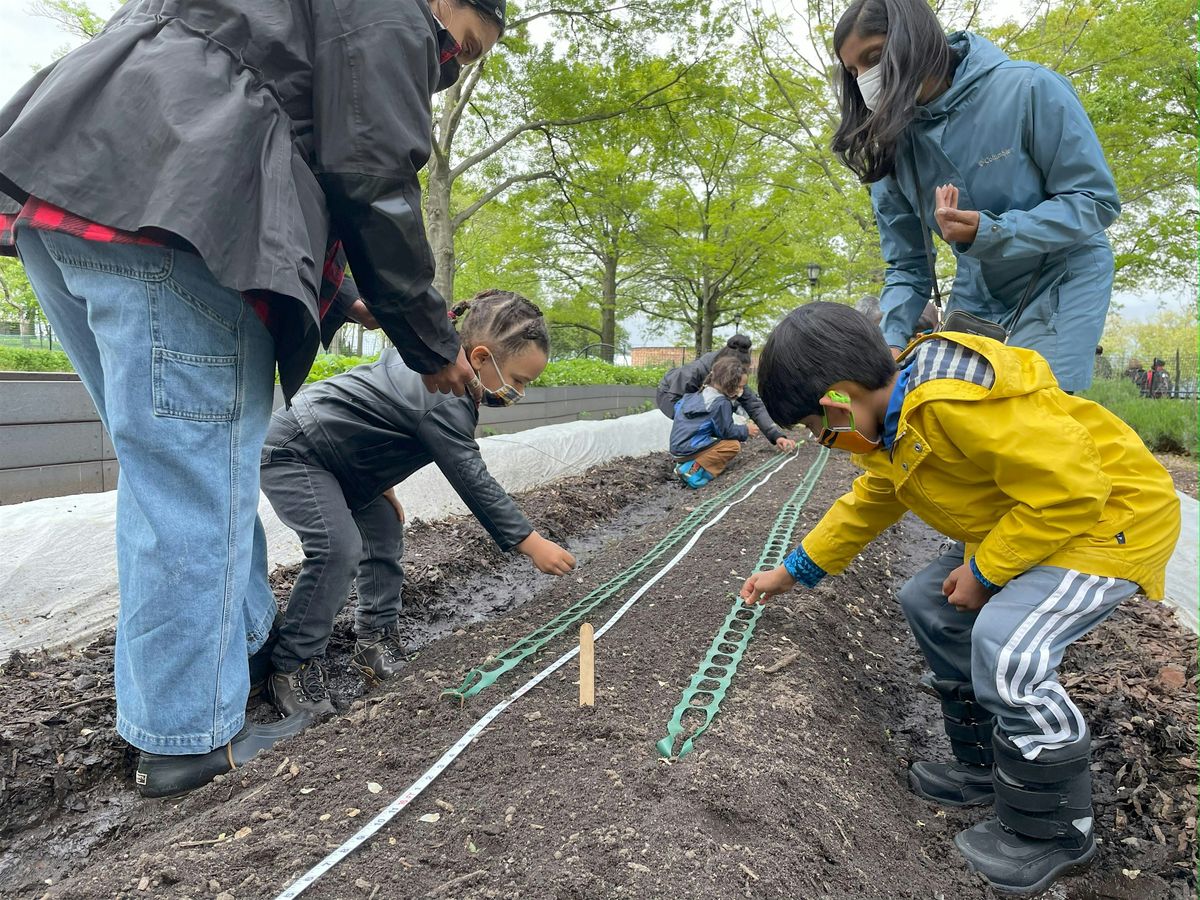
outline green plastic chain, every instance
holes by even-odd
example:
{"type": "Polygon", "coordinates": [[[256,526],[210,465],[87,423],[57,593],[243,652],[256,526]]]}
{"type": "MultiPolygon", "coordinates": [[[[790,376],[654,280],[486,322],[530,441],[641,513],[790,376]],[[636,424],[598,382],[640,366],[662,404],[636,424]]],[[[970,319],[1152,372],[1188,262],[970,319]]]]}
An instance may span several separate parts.
{"type": "Polygon", "coordinates": [[[467,673],[462,683],[456,688],[443,691],[441,697],[462,702],[489,687],[506,673],[543,648],[551,641],[582,620],[594,609],[615,595],[656,561],[691,534],[713,510],[723,505],[746,486],[780,462],[777,458],[770,458],[729,487],[700,504],[640,559],[615,578],[603,584],[538,628],[529,633],[467,673]]]}
{"type": "MultiPolygon", "coordinates": [[[[667,726],[667,735],[655,744],[661,756],[668,758],[673,756],[676,742],[686,731],[684,718],[701,719],[681,745],[676,758],[681,758],[691,752],[694,740],[707,730],[717,714],[764,608],[762,604],[747,606],[735,595],[731,609],[715,636],[706,656],[683,693],[667,726]]],[[[764,571],[779,566],[790,550],[792,535],[802,510],[822,472],[830,452],[823,446],[803,480],[782,508],[771,530],[754,571],[764,571]]]]}

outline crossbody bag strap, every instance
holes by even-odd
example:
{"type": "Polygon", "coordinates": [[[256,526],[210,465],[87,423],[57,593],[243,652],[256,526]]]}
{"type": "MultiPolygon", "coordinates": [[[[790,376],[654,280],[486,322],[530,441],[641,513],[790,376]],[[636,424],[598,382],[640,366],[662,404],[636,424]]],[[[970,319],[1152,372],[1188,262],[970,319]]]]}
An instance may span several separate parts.
{"type": "Polygon", "coordinates": [[[924,191],[920,177],[916,157],[915,143],[910,129],[909,134],[909,144],[911,152],[914,180],[917,193],[917,200],[913,207],[919,221],[928,265],[932,283],[933,301],[938,311],[940,320],[943,306],[936,270],[936,261],[931,236],[931,229],[924,221],[922,213],[922,206],[924,191]]]}
{"type": "Polygon", "coordinates": [[[1031,276],[1024,292],[1005,330],[1005,344],[1008,341],[1016,327],[1018,321],[1028,303],[1032,299],[1038,282],[1046,262],[1046,255],[1042,254],[1031,276]]]}

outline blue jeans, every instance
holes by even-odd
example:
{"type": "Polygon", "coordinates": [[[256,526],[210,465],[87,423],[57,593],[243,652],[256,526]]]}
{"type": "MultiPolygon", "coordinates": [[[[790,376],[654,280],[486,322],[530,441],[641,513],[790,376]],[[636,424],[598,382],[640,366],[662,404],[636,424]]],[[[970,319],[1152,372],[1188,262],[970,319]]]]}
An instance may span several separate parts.
{"type": "Polygon", "coordinates": [[[243,725],[249,686],[247,656],[263,644],[276,609],[267,579],[265,534],[258,519],[259,459],[273,404],[274,349],[272,336],[238,293],[218,285],[198,255],[164,248],[91,242],[64,234],[21,229],[16,245],[39,301],[97,407],[120,461],[116,537],[120,600],[115,651],[117,731],[137,748],[157,754],[200,754],[227,743],[243,725]]]}

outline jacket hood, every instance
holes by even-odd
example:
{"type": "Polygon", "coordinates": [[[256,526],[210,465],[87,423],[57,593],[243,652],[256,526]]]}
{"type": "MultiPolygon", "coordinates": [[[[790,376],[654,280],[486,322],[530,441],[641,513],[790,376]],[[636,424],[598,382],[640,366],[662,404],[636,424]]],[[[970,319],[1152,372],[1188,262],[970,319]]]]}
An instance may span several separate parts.
{"type": "Polygon", "coordinates": [[[1023,396],[1058,387],[1058,383],[1047,361],[1035,351],[1003,344],[992,339],[955,332],[940,332],[924,336],[912,343],[898,361],[902,365],[911,357],[915,348],[928,341],[942,339],[959,344],[984,356],[992,366],[995,376],[994,385],[989,389],[951,379],[940,379],[927,382],[914,389],[911,400],[918,402],[931,399],[1001,399],[1023,396]]]}
{"type": "Polygon", "coordinates": [[[931,114],[943,113],[953,108],[971,92],[974,85],[995,68],[1009,61],[1009,57],[989,40],[973,33],[961,31],[947,35],[952,51],[961,58],[950,86],[943,94],[925,107],[931,114]]]}
{"type": "Polygon", "coordinates": [[[693,393],[686,394],[680,403],[677,414],[690,419],[707,417],[709,413],[709,404],[704,394],[704,388],[693,393]]]}

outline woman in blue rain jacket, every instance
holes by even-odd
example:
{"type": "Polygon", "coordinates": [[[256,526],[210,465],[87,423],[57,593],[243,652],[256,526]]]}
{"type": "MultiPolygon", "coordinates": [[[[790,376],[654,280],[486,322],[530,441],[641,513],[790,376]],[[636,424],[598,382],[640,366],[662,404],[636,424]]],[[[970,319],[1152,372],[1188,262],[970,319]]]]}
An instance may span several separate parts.
{"type": "Polygon", "coordinates": [[[836,153],[870,188],[887,270],[881,301],[883,333],[890,346],[904,347],[934,287],[922,229],[930,229],[954,251],[958,265],[947,310],[961,310],[1007,326],[1032,279],[1035,285],[1009,343],[1039,351],[1050,363],[1063,391],[1078,391],[1090,386],[1095,349],[1104,325],[1112,291],[1114,259],[1105,231],[1121,211],[1116,188],[1091,122],[1067,79],[1037,64],[1012,60],[986,39],[965,31],[946,35],[925,0],[857,0],[840,19],[833,38],[840,74],[842,121],[832,144],[836,153]]]}

